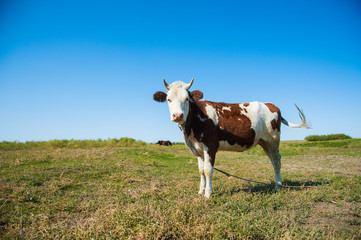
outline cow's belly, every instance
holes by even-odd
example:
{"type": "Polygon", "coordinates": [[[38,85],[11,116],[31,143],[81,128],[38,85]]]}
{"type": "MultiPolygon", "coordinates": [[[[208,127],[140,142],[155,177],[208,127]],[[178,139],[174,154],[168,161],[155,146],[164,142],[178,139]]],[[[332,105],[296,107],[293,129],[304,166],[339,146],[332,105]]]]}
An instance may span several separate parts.
{"type": "Polygon", "coordinates": [[[236,151],[241,152],[249,149],[253,147],[255,145],[250,146],[250,147],[238,145],[236,142],[234,145],[229,144],[228,141],[219,141],[219,146],[218,150],[229,151],[236,151]]]}

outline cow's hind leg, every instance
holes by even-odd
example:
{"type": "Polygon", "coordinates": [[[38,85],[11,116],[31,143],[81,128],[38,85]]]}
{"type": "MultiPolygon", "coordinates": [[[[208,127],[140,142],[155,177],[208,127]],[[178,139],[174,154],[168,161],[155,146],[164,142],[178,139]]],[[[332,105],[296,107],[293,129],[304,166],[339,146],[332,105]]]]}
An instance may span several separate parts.
{"type": "Polygon", "coordinates": [[[282,187],[281,168],[281,156],[279,152],[279,142],[272,142],[274,141],[267,142],[261,139],[259,142],[259,146],[260,144],[269,158],[273,166],[275,174],[275,189],[277,190],[282,187]]]}

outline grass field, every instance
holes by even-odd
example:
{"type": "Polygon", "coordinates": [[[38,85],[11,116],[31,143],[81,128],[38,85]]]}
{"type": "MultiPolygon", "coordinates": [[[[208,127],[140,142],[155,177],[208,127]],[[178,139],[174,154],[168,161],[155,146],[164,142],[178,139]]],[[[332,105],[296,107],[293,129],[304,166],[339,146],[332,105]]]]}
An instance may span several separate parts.
{"type": "Polygon", "coordinates": [[[141,143],[133,143],[126,147],[116,143],[79,144],[22,143],[0,143],[0,239],[182,239],[361,239],[361,139],[347,139],[349,140],[314,142],[292,141],[281,143],[282,165],[282,177],[286,186],[299,186],[295,188],[284,188],[277,192],[273,191],[274,175],[270,162],[259,147],[243,153],[219,152],[217,156],[216,167],[237,176],[269,183],[265,185],[243,181],[215,172],[213,180],[214,195],[208,200],[197,194],[199,185],[197,162],[183,144],[170,147],[141,143]]]}

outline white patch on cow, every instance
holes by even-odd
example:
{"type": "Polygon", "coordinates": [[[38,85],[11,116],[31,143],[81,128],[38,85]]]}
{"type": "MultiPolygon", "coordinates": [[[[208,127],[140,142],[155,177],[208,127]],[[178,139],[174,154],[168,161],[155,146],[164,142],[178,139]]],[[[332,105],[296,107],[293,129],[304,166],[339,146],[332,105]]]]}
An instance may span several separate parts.
{"type": "Polygon", "coordinates": [[[274,140],[279,141],[279,131],[274,129],[273,128],[271,123],[274,119],[275,120],[277,121],[279,116],[277,112],[273,112],[273,114],[268,107],[264,104],[264,108],[265,116],[264,120],[266,124],[268,136],[262,137],[266,140],[274,140]]]}
{"type": "Polygon", "coordinates": [[[185,84],[181,82],[176,82],[169,85],[169,90],[167,94],[167,97],[170,114],[171,121],[174,121],[173,116],[183,114],[183,120],[185,121],[187,118],[189,111],[189,98],[188,100],[189,95],[187,90],[186,89],[186,84],[185,84]]]}
{"type": "Polygon", "coordinates": [[[200,176],[200,188],[198,194],[203,194],[205,190],[206,184],[206,179],[204,173],[204,159],[201,157],[197,157],[198,159],[198,165],[200,176]]]}
{"type": "Polygon", "coordinates": [[[191,134],[188,136],[186,137],[184,134],[183,137],[184,139],[186,144],[193,154],[194,155],[199,157],[203,157],[203,155],[204,147],[205,147],[203,143],[197,141],[197,140],[194,136],[193,130],[191,130],[191,134]]]}
{"type": "Polygon", "coordinates": [[[242,114],[246,116],[250,119],[251,123],[251,126],[254,130],[256,134],[255,139],[255,143],[257,143],[260,138],[261,138],[265,140],[270,139],[270,135],[274,130],[272,129],[271,122],[273,119],[277,119],[278,115],[277,113],[272,113],[267,106],[263,103],[256,101],[254,102],[250,102],[248,106],[246,107],[242,104],[239,105],[247,110],[247,112],[243,111],[242,114]]]}
{"type": "Polygon", "coordinates": [[[206,182],[205,187],[205,197],[208,198],[210,197],[213,191],[212,186],[212,178],[214,169],[210,161],[211,160],[209,155],[208,153],[208,149],[205,145],[204,148],[204,173],[206,182]]]}
{"type": "Polygon", "coordinates": [[[212,121],[214,122],[215,126],[218,126],[218,117],[216,111],[216,109],[209,105],[206,105],[205,109],[207,114],[212,121]]]}
{"type": "Polygon", "coordinates": [[[173,83],[169,85],[169,88],[186,88],[187,84],[181,81],[177,81],[173,82],[173,83]]]}
{"type": "Polygon", "coordinates": [[[222,110],[222,112],[226,111],[224,110],[231,111],[231,107],[223,107],[222,110]]]}
{"type": "Polygon", "coordinates": [[[242,113],[242,114],[246,116],[250,119],[251,123],[251,128],[252,128],[257,132],[256,128],[257,128],[259,120],[259,114],[260,106],[260,102],[254,101],[256,102],[250,102],[248,106],[246,107],[243,105],[245,104],[239,104],[240,108],[240,110],[242,113]],[[242,112],[242,108],[246,108],[247,112],[245,111],[242,112]]]}

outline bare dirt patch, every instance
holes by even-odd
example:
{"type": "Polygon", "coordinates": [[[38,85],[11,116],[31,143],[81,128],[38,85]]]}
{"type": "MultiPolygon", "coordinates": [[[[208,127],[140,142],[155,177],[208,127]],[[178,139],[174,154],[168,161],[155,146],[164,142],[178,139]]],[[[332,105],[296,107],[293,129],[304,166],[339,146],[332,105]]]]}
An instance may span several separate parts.
{"type": "Polygon", "coordinates": [[[361,176],[361,156],[333,155],[298,155],[296,156],[288,156],[282,158],[282,170],[291,173],[295,173],[304,172],[309,174],[322,171],[335,174],[350,175],[354,175],[361,176]]]}
{"type": "Polygon", "coordinates": [[[338,231],[344,229],[355,230],[359,230],[359,233],[361,233],[361,217],[356,211],[354,204],[349,203],[345,202],[341,204],[324,202],[317,202],[312,205],[310,213],[308,217],[306,218],[305,227],[311,228],[318,227],[316,228],[331,229],[334,231],[338,231]]]}

